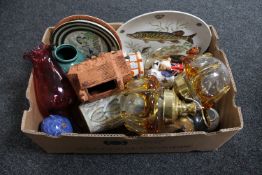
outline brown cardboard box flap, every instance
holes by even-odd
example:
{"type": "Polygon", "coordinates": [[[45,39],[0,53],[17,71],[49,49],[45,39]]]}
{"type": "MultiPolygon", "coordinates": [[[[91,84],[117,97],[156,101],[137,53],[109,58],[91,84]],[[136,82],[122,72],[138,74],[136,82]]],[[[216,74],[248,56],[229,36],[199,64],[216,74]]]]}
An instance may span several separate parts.
{"type": "MultiPolygon", "coordinates": [[[[216,150],[243,128],[243,121],[240,107],[237,107],[235,103],[236,86],[226,56],[224,52],[218,48],[217,44],[218,36],[213,26],[209,26],[212,32],[212,40],[208,51],[212,53],[223,62],[225,63],[229,70],[231,81],[231,88],[227,94],[218,102],[216,107],[219,112],[221,117],[220,122],[220,129],[215,132],[208,133],[201,131],[194,132],[174,133],[152,134],[145,134],[141,136],[127,136],[123,134],[79,134],[75,133],[62,135],[59,137],[51,137],[42,132],[38,132],[38,128],[43,118],[40,113],[36,103],[32,74],[31,74],[26,92],[26,96],[30,104],[30,108],[26,111],[24,111],[21,127],[22,132],[32,139],[36,143],[46,151],[50,153],[142,153],[165,152],[176,152],[199,151],[207,151],[216,150]]],[[[42,40],[43,43],[50,44],[49,40],[52,30],[52,26],[46,30],[42,40]]],[[[122,24],[120,23],[112,23],[111,25],[116,29],[122,24]]]]}

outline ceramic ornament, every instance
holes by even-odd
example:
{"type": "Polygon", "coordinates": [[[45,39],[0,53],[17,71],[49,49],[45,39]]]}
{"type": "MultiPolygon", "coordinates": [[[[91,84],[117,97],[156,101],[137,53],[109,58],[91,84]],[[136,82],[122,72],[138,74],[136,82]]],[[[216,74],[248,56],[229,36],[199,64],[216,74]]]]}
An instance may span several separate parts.
{"type": "Polygon", "coordinates": [[[128,53],[126,57],[125,55],[126,61],[131,70],[131,73],[133,77],[140,77],[144,75],[144,61],[142,57],[140,52],[136,52],[138,53],[128,53]]]}
{"type": "Polygon", "coordinates": [[[157,60],[155,60],[152,66],[152,68],[147,71],[147,75],[151,75],[155,76],[163,87],[167,88],[171,88],[173,85],[175,76],[174,78],[175,73],[171,70],[172,64],[171,66],[170,60],[161,61],[157,60]]]}
{"type": "Polygon", "coordinates": [[[114,51],[100,54],[98,57],[93,57],[90,59],[84,61],[71,67],[70,68],[67,74],[69,80],[79,98],[82,102],[93,101],[110,96],[114,93],[119,92],[124,89],[124,85],[131,77],[131,72],[130,68],[127,64],[123,54],[121,50],[117,51],[114,51]]]}

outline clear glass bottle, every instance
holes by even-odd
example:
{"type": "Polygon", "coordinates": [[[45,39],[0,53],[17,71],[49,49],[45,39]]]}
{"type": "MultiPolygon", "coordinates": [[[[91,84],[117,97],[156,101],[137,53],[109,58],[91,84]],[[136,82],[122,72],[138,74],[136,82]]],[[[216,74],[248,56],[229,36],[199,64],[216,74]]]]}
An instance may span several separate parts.
{"type": "Polygon", "coordinates": [[[180,115],[181,116],[194,115],[197,110],[197,106],[194,102],[186,103],[180,100],[174,92],[173,90],[165,89],[161,88],[159,83],[155,75],[146,77],[131,81],[126,84],[126,90],[122,94],[120,99],[121,111],[121,117],[123,118],[126,128],[131,131],[135,132],[139,134],[148,133],[155,133],[166,132],[170,131],[170,127],[175,126],[174,123],[180,115]]]}

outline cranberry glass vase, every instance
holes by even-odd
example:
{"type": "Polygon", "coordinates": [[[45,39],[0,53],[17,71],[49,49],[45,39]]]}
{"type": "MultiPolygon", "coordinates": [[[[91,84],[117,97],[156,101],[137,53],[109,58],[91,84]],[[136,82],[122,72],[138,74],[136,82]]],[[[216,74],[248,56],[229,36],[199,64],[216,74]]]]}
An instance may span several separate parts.
{"type": "Polygon", "coordinates": [[[24,54],[24,58],[30,60],[33,64],[33,81],[35,89],[36,99],[39,109],[43,116],[46,117],[51,114],[59,114],[67,116],[69,115],[69,111],[72,106],[76,101],[76,96],[71,86],[71,85],[66,76],[56,62],[55,63],[52,59],[51,47],[47,45],[41,44],[38,47],[24,54]]]}

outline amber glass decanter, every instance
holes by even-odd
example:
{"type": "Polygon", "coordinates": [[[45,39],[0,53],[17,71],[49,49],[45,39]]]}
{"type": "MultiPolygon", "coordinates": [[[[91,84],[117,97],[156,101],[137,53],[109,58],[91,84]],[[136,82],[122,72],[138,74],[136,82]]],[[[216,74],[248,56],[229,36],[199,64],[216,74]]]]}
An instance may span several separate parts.
{"type": "Polygon", "coordinates": [[[30,60],[33,64],[33,81],[35,89],[36,99],[39,109],[43,116],[46,117],[51,114],[59,114],[67,116],[70,115],[69,112],[70,108],[76,101],[76,97],[74,92],[68,80],[65,75],[61,69],[56,63],[52,61],[51,52],[51,48],[47,45],[41,44],[36,48],[31,51],[24,54],[24,58],[30,60]]]}
{"type": "MultiPolygon", "coordinates": [[[[124,121],[126,128],[130,130],[139,134],[148,133],[152,133],[169,132],[171,128],[176,126],[174,124],[178,117],[179,116],[194,115],[197,110],[197,105],[193,102],[189,103],[185,103],[178,98],[174,92],[174,91],[161,88],[159,83],[156,77],[152,76],[145,77],[131,81],[126,84],[126,89],[123,93],[120,99],[121,111],[121,115],[124,121]]],[[[172,130],[176,130],[175,128],[172,130]]]]}
{"type": "Polygon", "coordinates": [[[204,106],[202,107],[208,108],[213,107],[214,103],[218,101],[221,97],[229,91],[230,87],[230,78],[229,73],[226,67],[223,62],[209,54],[201,55],[188,59],[184,62],[185,66],[185,71],[181,74],[176,77],[174,84],[174,89],[179,96],[185,99],[189,99],[193,98],[198,100],[204,106]]]}

